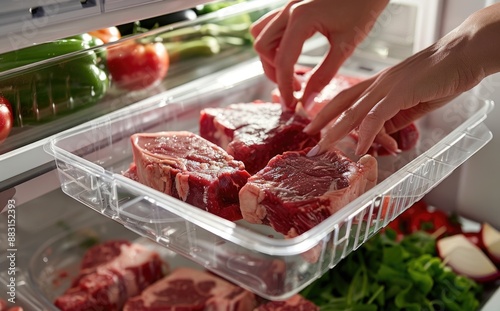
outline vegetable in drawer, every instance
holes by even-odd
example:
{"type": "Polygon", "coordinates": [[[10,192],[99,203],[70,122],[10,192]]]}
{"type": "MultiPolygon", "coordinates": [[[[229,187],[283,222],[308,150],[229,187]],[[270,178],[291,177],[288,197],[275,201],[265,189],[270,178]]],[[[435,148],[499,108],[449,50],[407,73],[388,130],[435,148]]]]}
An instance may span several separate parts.
{"type": "Polygon", "coordinates": [[[105,57],[104,52],[97,52],[91,48],[103,43],[87,34],[40,44],[32,47],[5,53],[0,55],[0,72],[19,68],[17,73],[7,73],[4,78],[0,78],[0,94],[7,98],[13,105],[15,125],[21,126],[49,121],[57,117],[94,104],[103,97],[107,90],[109,85],[108,75],[102,61],[105,57]],[[50,58],[68,56],[59,62],[49,63],[50,58]],[[70,55],[84,50],[88,51],[77,55],[70,55]],[[27,65],[33,65],[29,68],[20,68],[27,65]]]}

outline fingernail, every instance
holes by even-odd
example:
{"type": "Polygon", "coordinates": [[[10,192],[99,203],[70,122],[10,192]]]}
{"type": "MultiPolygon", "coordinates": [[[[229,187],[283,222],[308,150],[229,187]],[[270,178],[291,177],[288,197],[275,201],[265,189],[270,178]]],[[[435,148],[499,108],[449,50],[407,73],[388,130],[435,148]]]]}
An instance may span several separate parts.
{"type": "Polygon", "coordinates": [[[313,93],[306,99],[305,104],[306,110],[315,100],[315,98],[321,93],[315,92],[313,93]]]}
{"type": "Polygon", "coordinates": [[[311,149],[306,155],[308,157],[312,157],[318,154],[320,150],[320,149],[319,145],[317,145],[311,149]]]}

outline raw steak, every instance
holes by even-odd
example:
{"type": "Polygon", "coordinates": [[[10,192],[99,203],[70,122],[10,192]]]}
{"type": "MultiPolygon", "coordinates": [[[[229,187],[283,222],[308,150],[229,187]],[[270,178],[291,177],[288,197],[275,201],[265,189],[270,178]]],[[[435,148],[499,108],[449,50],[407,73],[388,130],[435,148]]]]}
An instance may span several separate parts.
{"type": "Polygon", "coordinates": [[[277,231],[289,238],[302,234],[324,220],[350,202],[375,185],[377,178],[377,160],[369,155],[362,156],[357,163],[344,156],[340,151],[333,150],[315,157],[306,157],[307,149],[302,151],[286,152],[273,158],[264,169],[248,179],[247,183],[240,191],[240,204],[243,218],[251,223],[266,224],[270,225],[277,231]]]}
{"type": "Polygon", "coordinates": [[[297,294],[288,299],[284,301],[271,301],[264,304],[254,309],[254,311],[318,311],[321,309],[310,301],[301,296],[297,294]]]}
{"type": "Polygon", "coordinates": [[[238,191],[245,184],[250,174],[245,170],[243,162],[236,160],[221,148],[197,135],[189,132],[162,132],[154,133],[134,134],[131,138],[133,147],[134,163],[129,171],[125,172],[125,176],[136,178],[139,182],[205,210],[229,220],[241,220],[241,213],[239,207],[238,191]]]}
{"type": "Polygon", "coordinates": [[[201,311],[205,310],[216,311],[249,311],[254,309],[256,305],[256,298],[252,293],[222,279],[210,273],[188,268],[178,268],[169,275],[144,290],[141,295],[128,300],[124,307],[123,311],[182,311],[201,311]]]}
{"type": "Polygon", "coordinates": [[[223,148],[236,159],[244,162],[246,170],[252,175],[264,167],[271,158],[286,151],[297,150],[313,146],[319,141],[320,135],[310,136],[302,132],[305,126],[310,122],[307,117],[290,111],[282,112],[281,105],[274,103],[267,103],[256,102],[233,104],[223,108],[207,108],[202,110],[200,118],[200,135],[223,148]]]}
{"type": "Polygon", "coordinates": [[[164,276],[168,266],[162,261],[157,253],[149,250],[137,244],[132,244],[127,241],[110,241],[90,248],[83,259],[80,273],[71,286],[64,294],[56,299],[55,304],[59,309],[71,311],[90,310],[104,310],[109,311],[120,310],[128,298],[138,295],[145,288],[164,276]]]}

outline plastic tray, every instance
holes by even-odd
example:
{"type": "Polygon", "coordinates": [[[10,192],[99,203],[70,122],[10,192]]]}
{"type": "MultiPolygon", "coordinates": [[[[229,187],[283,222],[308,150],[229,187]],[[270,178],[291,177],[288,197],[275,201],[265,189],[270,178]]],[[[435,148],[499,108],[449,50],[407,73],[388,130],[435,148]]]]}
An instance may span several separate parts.
{"type": "Polygon", "coordinates": [[[197,131],[199,112],[202,108],[269,98],[274,86],[264,77],[259,60],[253,59],[234,67],[200,79],[143,101],[118,113],[96,120],[55,136],[46,146],[47,152],[54,154],[63,192],[102,214],[121,223],[129,229],[151,239],[263,297],[271,299],[284,299],[299,291],[336,264],[438,184],[491,139],[491,133],[483,122],[493,105],[491,101],[478,99],[468,92],[440,109],[418,121],[421,137],[417,148],[394,157],[379,158],[379,184],[306,233],[291,239],[284,239],[267,226],[249,224],[244,221],[231,222],[216,216],[121,176],[132,161],[132,152],[129,138],[133,133],[175,130],[197,131]],[[305,255],[311,251],[317,252],[319,259],[311,262],[305,255]]]}

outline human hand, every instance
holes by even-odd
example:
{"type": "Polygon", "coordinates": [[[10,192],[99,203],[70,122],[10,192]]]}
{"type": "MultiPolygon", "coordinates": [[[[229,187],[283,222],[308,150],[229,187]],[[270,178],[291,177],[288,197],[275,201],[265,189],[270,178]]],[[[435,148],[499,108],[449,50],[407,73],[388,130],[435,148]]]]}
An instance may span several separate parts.
{"type": "MultiPolygon", "coordinates": [[[[481,52],[489,49],[492,41],[479,30],[483,24],[476,19],[468,19],[459,27],[428,48],[412,56],[395,66],[385,70],[371,78],[343,91],[322,109],[304,131],[310,134],[317,133],[331,121],[335,120],[318,145],[309,152],[310,156],[323,152],[354,129],[358,128],[359,139],[355,154],[360,155],[366,153],[373,141],[383,133],[391,134],[431,111],[443,105],[476,85],[487,75],[498,69],[498,63],[494,66],[490,59],[494,58],[494,53],[487,55],[481,52]]],[[[496,30],[500,30],[500,21],[496,27],[496,30]]]]}
{"type": "Polygon", "coordinates": [[[317,32],[326,37],[330,44],[330,48],[323,61],[313,69],[313,73],[306,86],[301,100],[305,106],[328,84],[344,61],[351,55],[354,49],[367,35],[375,23],[377,18],[387,4],[389,0],[355,0],[351,1],[333,0],[292,0],[284,8],[270,12],[252,25],[251,33],[255,39],[254,48],[260,56],[265,73],[269,79],[278,84],[284,106],[293,109],[297,102],[292,91],[300,89],[300,84],[294,76],[294,67],[302,50],[303,45],[306,40],[317,32]]]}

